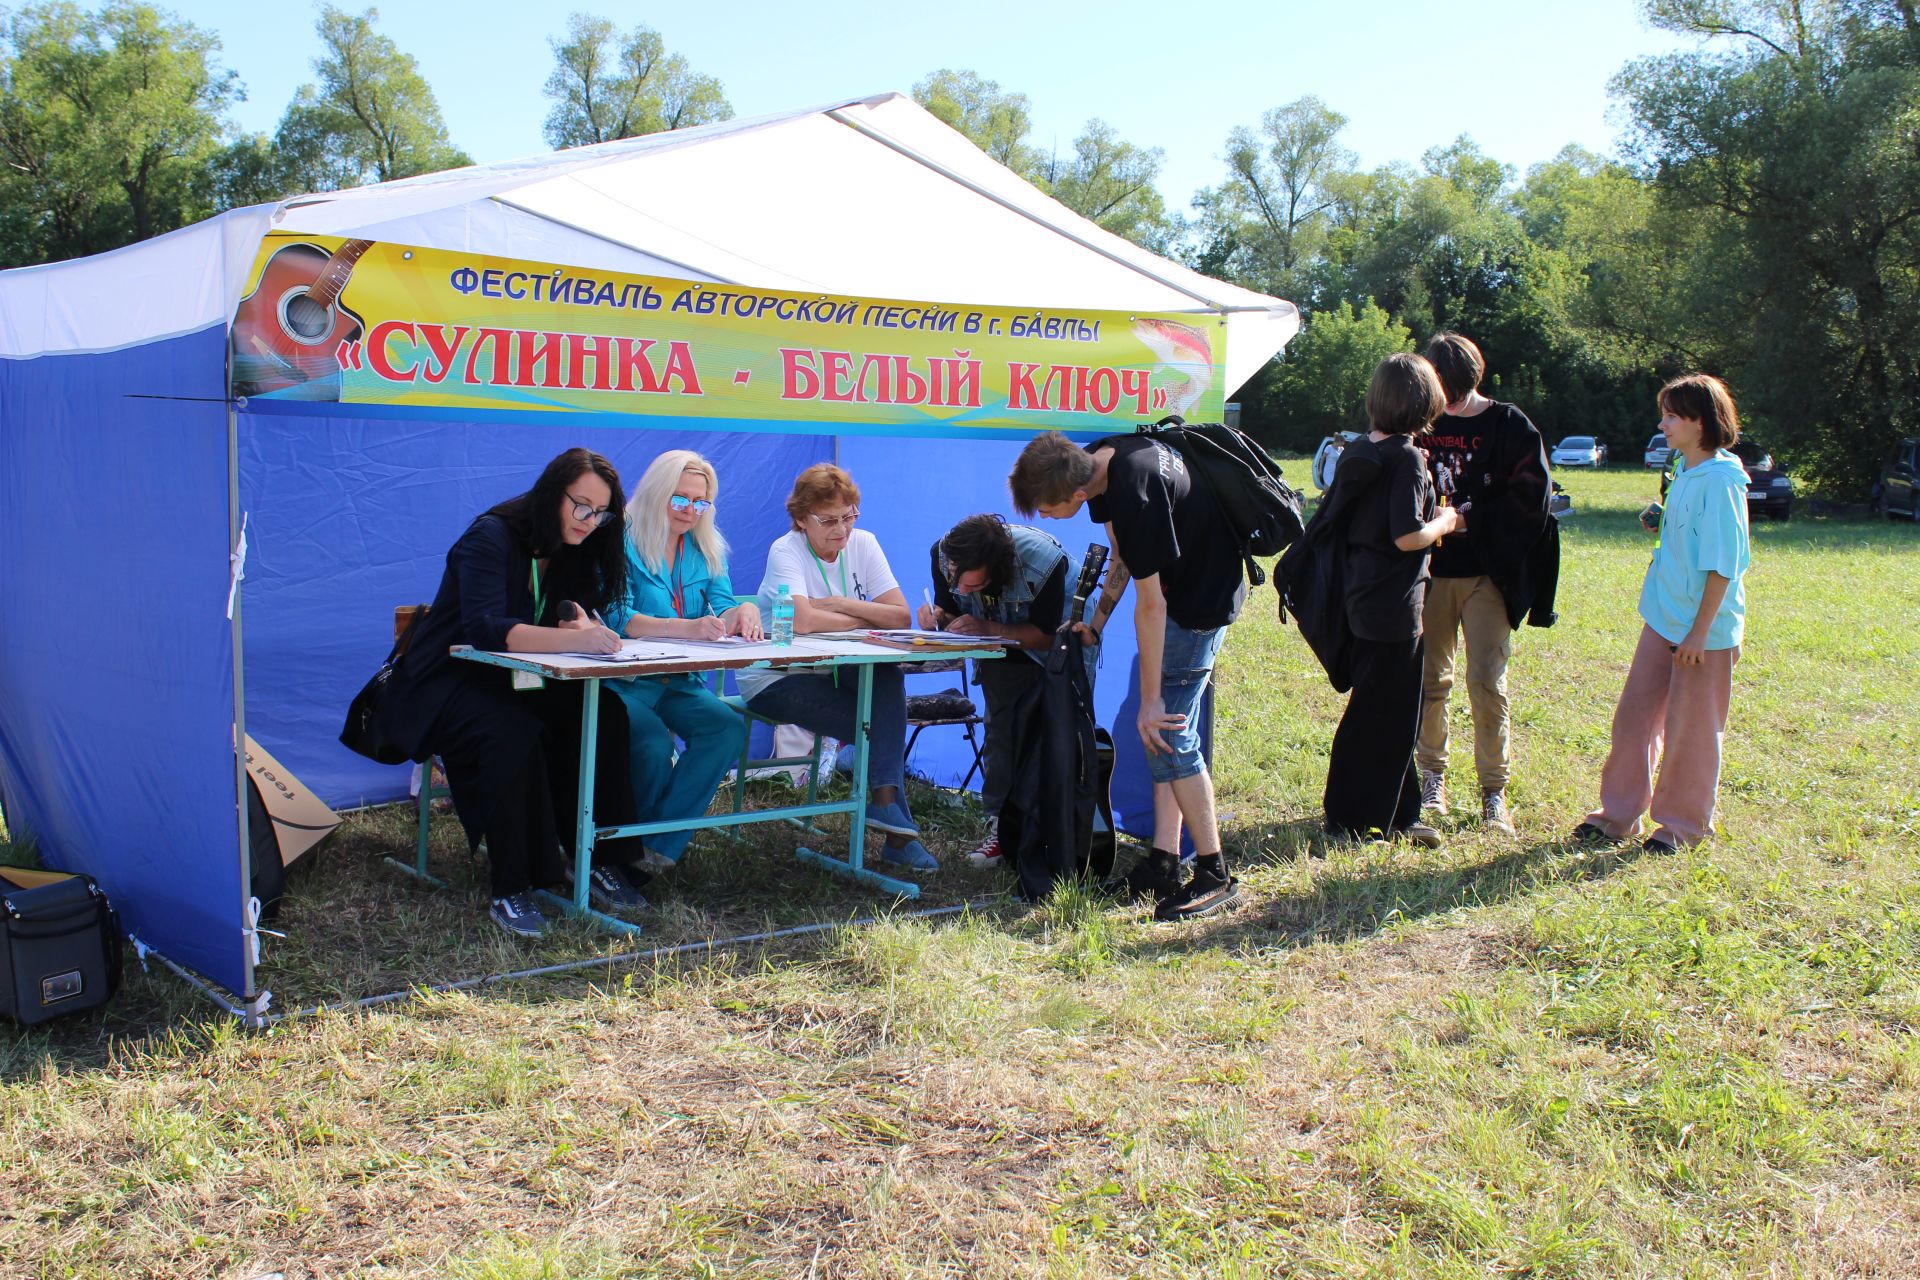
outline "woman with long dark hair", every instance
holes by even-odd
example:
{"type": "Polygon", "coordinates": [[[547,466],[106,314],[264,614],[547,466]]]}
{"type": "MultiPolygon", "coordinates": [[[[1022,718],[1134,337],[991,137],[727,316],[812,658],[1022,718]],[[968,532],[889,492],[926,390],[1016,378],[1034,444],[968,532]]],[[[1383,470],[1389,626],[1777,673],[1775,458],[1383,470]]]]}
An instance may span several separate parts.
{"type": "MultiPolygon", "coordinates": [[[[552,459],[530,490],[477,516],[447,554],[447,566],[430,611],[415,631],[383,710],[385,728],[415,759],[440,756],[471,848],[486,841],[492,880],[490,918],[516,937],[540,938],[547,924],[530,896],[533,888],[559,885],[566,872],[556,855],[573,844],[582,696],[578,688],[450,657],[449,646],[465,643],[481,650],[532,653],[613,652],[620,638],[600,621],[600,612],[626,594],[626,557],[620,514],[624,501],[619,475],[604,457],[577,446],[552,459]]],[[[595,773],[595,818],[604,825],[635,821],[625,704],[603,685],[595,773]]],[[[637,888],[640,840],[597,840],[588,896],[601,909],[621,911],[646,905],[637,888]]]]}

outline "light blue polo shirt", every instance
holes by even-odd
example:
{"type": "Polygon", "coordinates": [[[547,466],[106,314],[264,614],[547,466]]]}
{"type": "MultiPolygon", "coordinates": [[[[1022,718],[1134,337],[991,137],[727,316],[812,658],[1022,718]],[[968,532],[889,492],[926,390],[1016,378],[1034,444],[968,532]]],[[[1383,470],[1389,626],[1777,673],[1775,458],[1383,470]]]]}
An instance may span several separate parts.
{"type": "Polygon", "coordinates": [[[1708,631],[1706,649],[1730,649],[1742,644],[1745,618],[1744,574],[1750,564],[1746,471],[1730,451],[1720,450],[1695,468],[1682,463],[1667,493],[1659,541],[1645,577],[1639,603],[1640,616],[1669,644],[1680,644],[1693,627],[1710,572],[1729,578],[1729,587],[1708,631]]]}

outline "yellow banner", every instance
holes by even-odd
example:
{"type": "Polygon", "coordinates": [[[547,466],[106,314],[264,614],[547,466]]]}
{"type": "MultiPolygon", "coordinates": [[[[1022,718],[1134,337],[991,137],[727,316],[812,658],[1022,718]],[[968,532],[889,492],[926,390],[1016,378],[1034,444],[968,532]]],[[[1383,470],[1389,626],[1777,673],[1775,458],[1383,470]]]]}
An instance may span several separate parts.
{"type": "Polygon", "coordinates": [[[421,407],[444,414],[543,411],[704,419],[714,426],[772,424],[831,433],[849,428],[917,433],[1119,429],[1174,413],[1198,422],[1222,418],[1225,327],[1216,316],[1042,311],[783,292],[604,272],[362,240],[274,233],[264,240],[231,329],[234,396],[282,401],[421,407]]]}

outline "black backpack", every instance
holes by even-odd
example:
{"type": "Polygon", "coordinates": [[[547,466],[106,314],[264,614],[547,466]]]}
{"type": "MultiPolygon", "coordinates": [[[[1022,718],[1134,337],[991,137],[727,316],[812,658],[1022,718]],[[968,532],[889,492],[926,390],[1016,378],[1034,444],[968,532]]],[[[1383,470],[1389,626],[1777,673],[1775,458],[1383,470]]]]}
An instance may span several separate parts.
{"type": "Polygon", "coordinates": [[[1140,425],[1135,433],[1175,450],[1219,503],[1240,544],[1249,584],[1258,587],[1267,578],[1253,557],[1278,555],[1301,536],[1304,528],[1301,496],[1284,481],[1279,464],[1257,443],[1237,428],[1222,424],[1189,425],[1175,414],[1153,425],[1140,425]]]}

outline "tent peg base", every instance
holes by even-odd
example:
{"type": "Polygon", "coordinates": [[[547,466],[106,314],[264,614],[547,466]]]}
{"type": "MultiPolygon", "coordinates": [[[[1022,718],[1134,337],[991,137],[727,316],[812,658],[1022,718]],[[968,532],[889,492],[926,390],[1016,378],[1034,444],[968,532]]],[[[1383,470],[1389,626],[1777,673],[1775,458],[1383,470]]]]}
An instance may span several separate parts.
{"type": "Polygon", "coordinates": [[[917,899],[922,891],[918,884],[893,878],[834,856],[803,846],[796,849],[796,857],[803,862],[823,868],[837,875],[884,890],[902,898],[917,899]]]}

